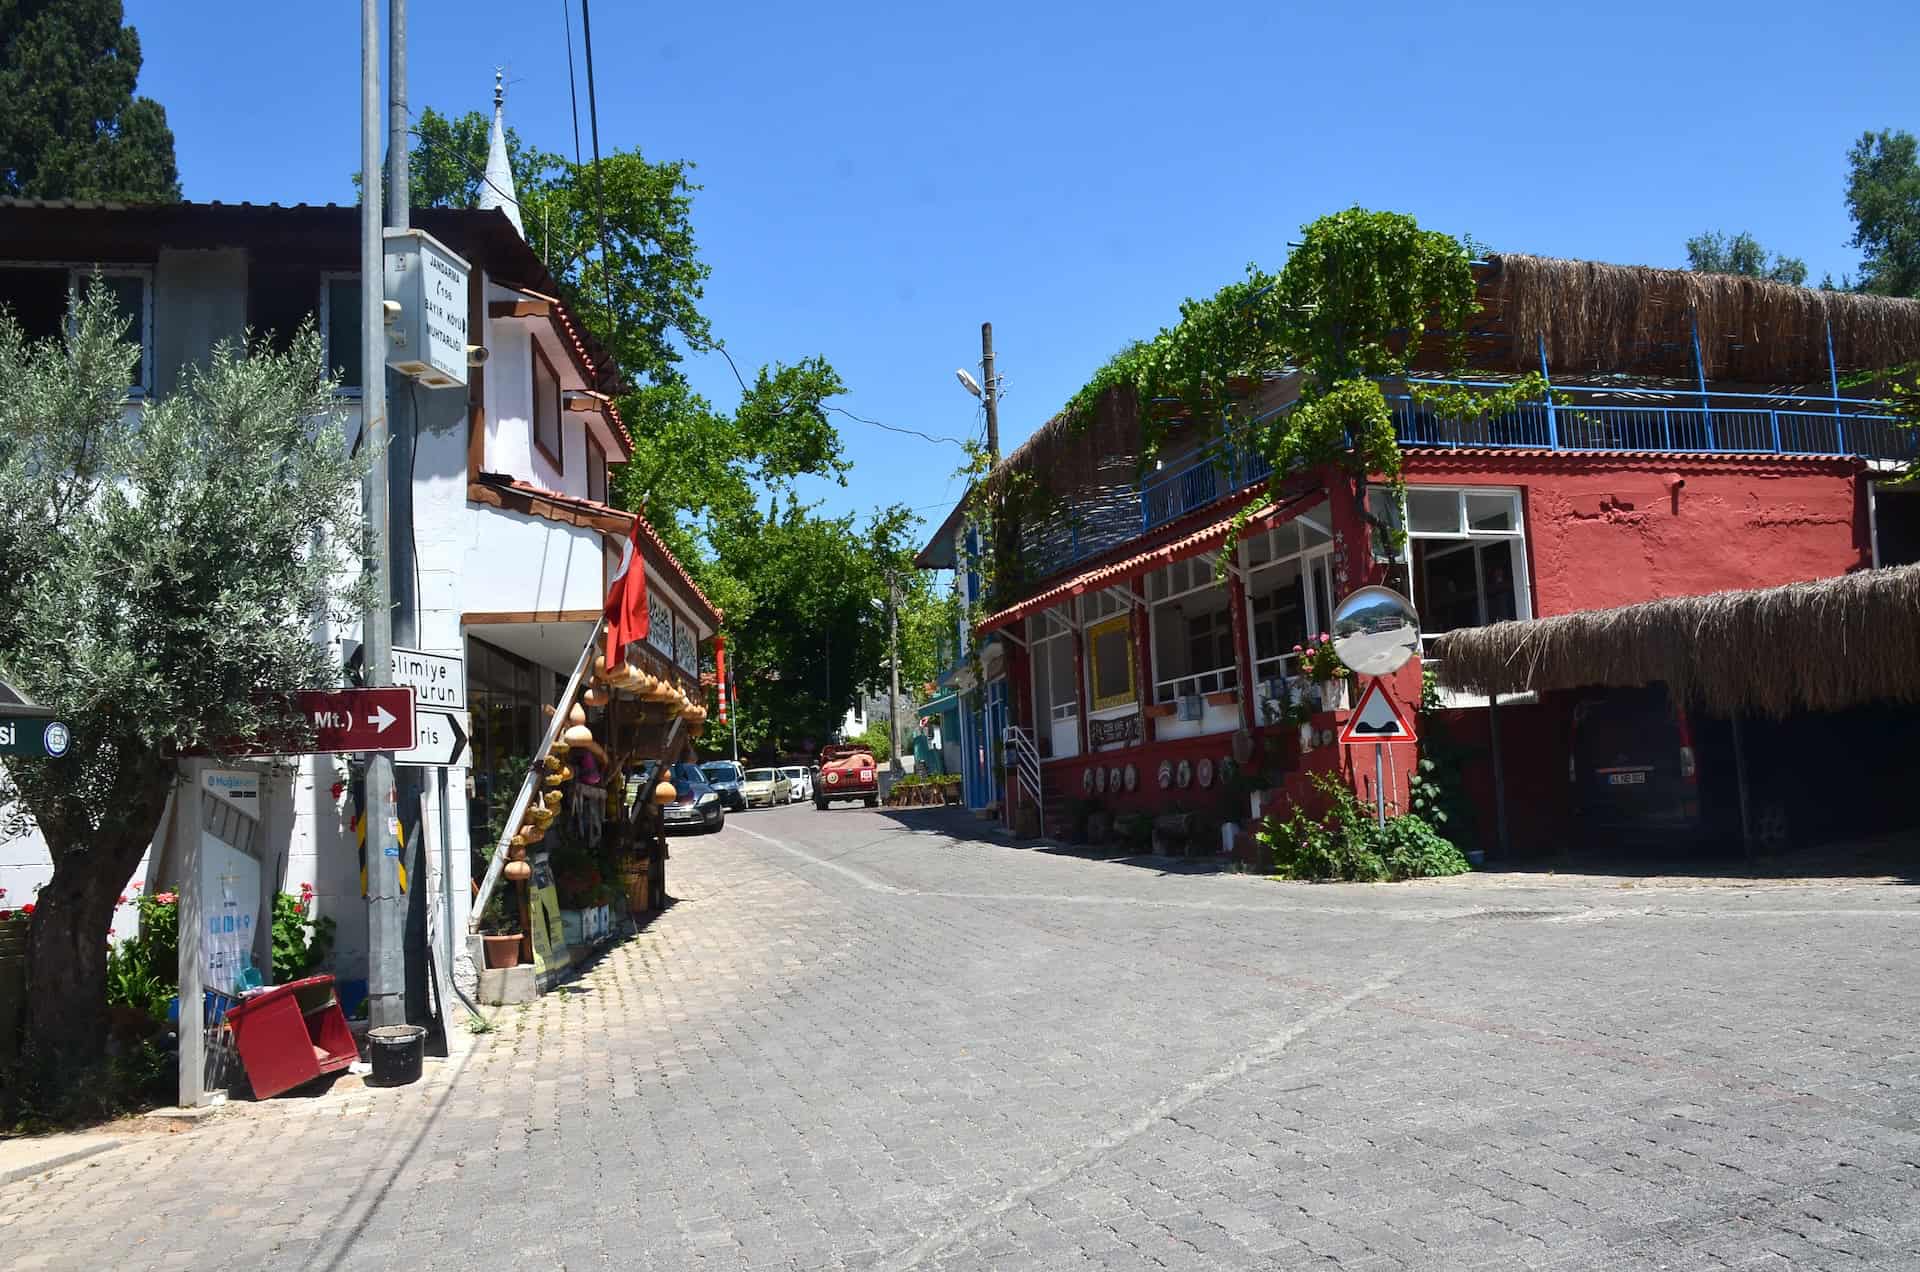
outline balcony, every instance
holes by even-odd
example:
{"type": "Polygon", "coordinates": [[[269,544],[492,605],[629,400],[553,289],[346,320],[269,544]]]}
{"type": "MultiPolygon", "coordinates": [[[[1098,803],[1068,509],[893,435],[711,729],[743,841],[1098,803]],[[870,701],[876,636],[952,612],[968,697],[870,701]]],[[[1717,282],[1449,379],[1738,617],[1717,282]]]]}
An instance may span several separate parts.
{"type": "MultiPolygon", "coordinates": [[[[1850,456],[1874,460],[1904,461],[1916,458],[1916,435],[1877,403],[1845,398],[1710,392],[1704,396],[1675,390],[1635,391],[1611,388],[1555,386],[1567,403],[1534,402],[1485,419],[1463,420],[1437,414],[1405,392],[1386,394],[1402,446],[1536,449],[1571,452],[1641,452],[1850,456]]],[[[1143,482],[1138,493],[1138,533],[1165,525],[1270,475],[1270,468],[1258,454],[1239,455],[1218,444],[1143,482]]],[[[1422,381],[1437,387],[1501,388],[1495,381],[1422,381]]]]}

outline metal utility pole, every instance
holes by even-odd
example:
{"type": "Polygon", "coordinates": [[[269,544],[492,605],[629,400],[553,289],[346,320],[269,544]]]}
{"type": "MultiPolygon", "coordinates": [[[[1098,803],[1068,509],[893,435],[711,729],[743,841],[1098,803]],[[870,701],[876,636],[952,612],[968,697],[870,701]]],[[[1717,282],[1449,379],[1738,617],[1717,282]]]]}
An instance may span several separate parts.
{"type": "MultiPolygon", "coordinates": [[[[388,387],[389,559],[392,596],[391,643],[411,648],[420,645],[414,545],[414,459],[420,422],[415,418],[413,387],[395,372],[386,372],[388,387]]],[[[409,768],[395,772],[396,807],[402,824],[412,820],[411,840],[401,851],[412,889],[398,902],[404,913],[401,953],[407,1019],[424,1020],[429,1012],[427,974],[428,951],[423,769],[409,768]]],[[[406,0],[389,0],[386,226],[398,230],[410,229],[410,166],[406,0]]]]}
{"type": "Polygon", "coordinates": [[[983,377],[982,394],[985,411],[987,442],[991,463],[997,464],[1000,456],[997,408],[997,383],[994,370],[994,358],[991,322],[982,322],[982,361],[983,377]]]}
{"type": "MultiPolygon", "coordinates": [[[[364,620],[365,676],[371,686],[391,684],[392,586],[389,557],[393,536],[389,522],[388,422],[386,413],[384,289],[377,0],[362,0],[362,170],[361,243],[363,435],[370,459],[366,516],[373,539],[371,564],[375,581],[374,598],[364,620]]],[[[375,1027],[404,1023],[403,904],[398,885],[397,809],[391,752],[371,752],[365,782],[369,941],[369,1017],[375,1027]]]]}
{"type": "Polygon", "coordinates": [[[887,576],[889,591],[891,684],[889,705],[890,719],[890,771],[897,780],[903,773],[899,719],[898,616],[899,594],[896,574],[890,569],[887,576]]]}

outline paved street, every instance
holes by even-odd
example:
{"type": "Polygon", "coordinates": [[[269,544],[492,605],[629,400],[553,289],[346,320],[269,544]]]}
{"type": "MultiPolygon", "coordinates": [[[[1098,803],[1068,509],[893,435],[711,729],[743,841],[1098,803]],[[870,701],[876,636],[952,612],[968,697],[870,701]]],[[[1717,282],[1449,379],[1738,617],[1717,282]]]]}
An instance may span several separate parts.
{"type": "Polygon", "coordinates": [[[190,1134],[154,1137],[0,1191],[0,1247],[10,1268],[1339,1268],[1887,1268],[1920,1266],[1920,893],[1903,886],[1697,887],[1473,879],[1394,887],[1280,885],[956,840],[879,812],[802,808],[732,817],[723,835],[676,841],[670,879],[679,903],[564,993],[504,1014],[464,1061],[403,1092],[350,1092],[230,1111],[190,1134]]]}

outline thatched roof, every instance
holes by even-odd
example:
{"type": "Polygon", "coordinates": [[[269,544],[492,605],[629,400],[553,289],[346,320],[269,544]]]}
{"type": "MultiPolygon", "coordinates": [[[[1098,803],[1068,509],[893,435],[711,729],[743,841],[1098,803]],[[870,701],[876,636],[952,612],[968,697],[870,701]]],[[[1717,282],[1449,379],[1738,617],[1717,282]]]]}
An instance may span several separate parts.
{"type": "Polygon", "coordinates": [[[1920,301],[1796,287],[1748,277],[1512,254],[1493,255],[1479,287],[1483,309],[1469,342],[1471,363],[1537,371],[1542,341],[1554,376],[1604,372],[1693,375],[1693,319],[1697,315],[1701,357],[1707,379],[1824,384],[1828,377],[1826,333],[1831,327],[1834,359],[1841,371],[1878,371],[1920,359],[1920,301]]]}
{"type": "Polygon", "coordinates": [[[1661,599],[1628,606],[1460,630],[1439,636],[1432,650],[1437,678],[1444,687],[1477,693],[1666,684],[1677,699],[1698,703],[1716,712],[1782,716],[1797,710],[1833,710],[1876,701],[1920,703],[1920,564],[1763,589],[1661,599]]]}

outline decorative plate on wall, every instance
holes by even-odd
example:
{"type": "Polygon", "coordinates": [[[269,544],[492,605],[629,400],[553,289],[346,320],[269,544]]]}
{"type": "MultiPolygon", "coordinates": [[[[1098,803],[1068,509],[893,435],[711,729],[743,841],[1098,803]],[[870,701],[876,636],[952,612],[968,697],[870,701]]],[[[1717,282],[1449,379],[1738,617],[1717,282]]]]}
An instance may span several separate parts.
{"type": "Polygon", "coordinates": [[[1119,793],[1123,790],[1124,774],[1122,769],[1116,765],[1110,770],[1109,779],[1109,787],[1112,792],[1119,793]]]}
{"type": "Polygon", "coordinates": [[[1097,792],[1104,793],[1107,791],[1107,771],[1103,768],[1097,768],[1095,771],[1095,784],[1097,792]]]}
{"type": "Polygon", "coordinates": [[[1083,771],[1083,793],[1093,793],[1095,782],[1094,769],[1088,768],[1083,771]]]}
{"type": "Polygon", "coordinates": [[[1177,785],[1183,790],[1190,786],[1192,778],[1192,766],[1190,761],[1183,759],[1179,763],[1176,776],[1177,785]]]}
{"type": "Polygon", "coordinates": [[[1196,777],[1201,788],[1210,788],[1214,778],[1214,764],[1211,758],[1204,757],[1199,760],[1196,770],[1196,777]]]}
{"type": "Polygon", "coordinates": [[[1157,777],[1160,788],[1164,790],[1170,788],[1173,778],[1173,770],[1171,761],[1163,759],[1158,768],[1157,777]]]}
{"type": "Polygon", "coordinates": [[[1130,763],[1125,766],[1124,773],[1124,783],[1126,791],[1131,792],[1136,789],[1138,778],[1138,772],[1135,764],[1130,763]]]}

